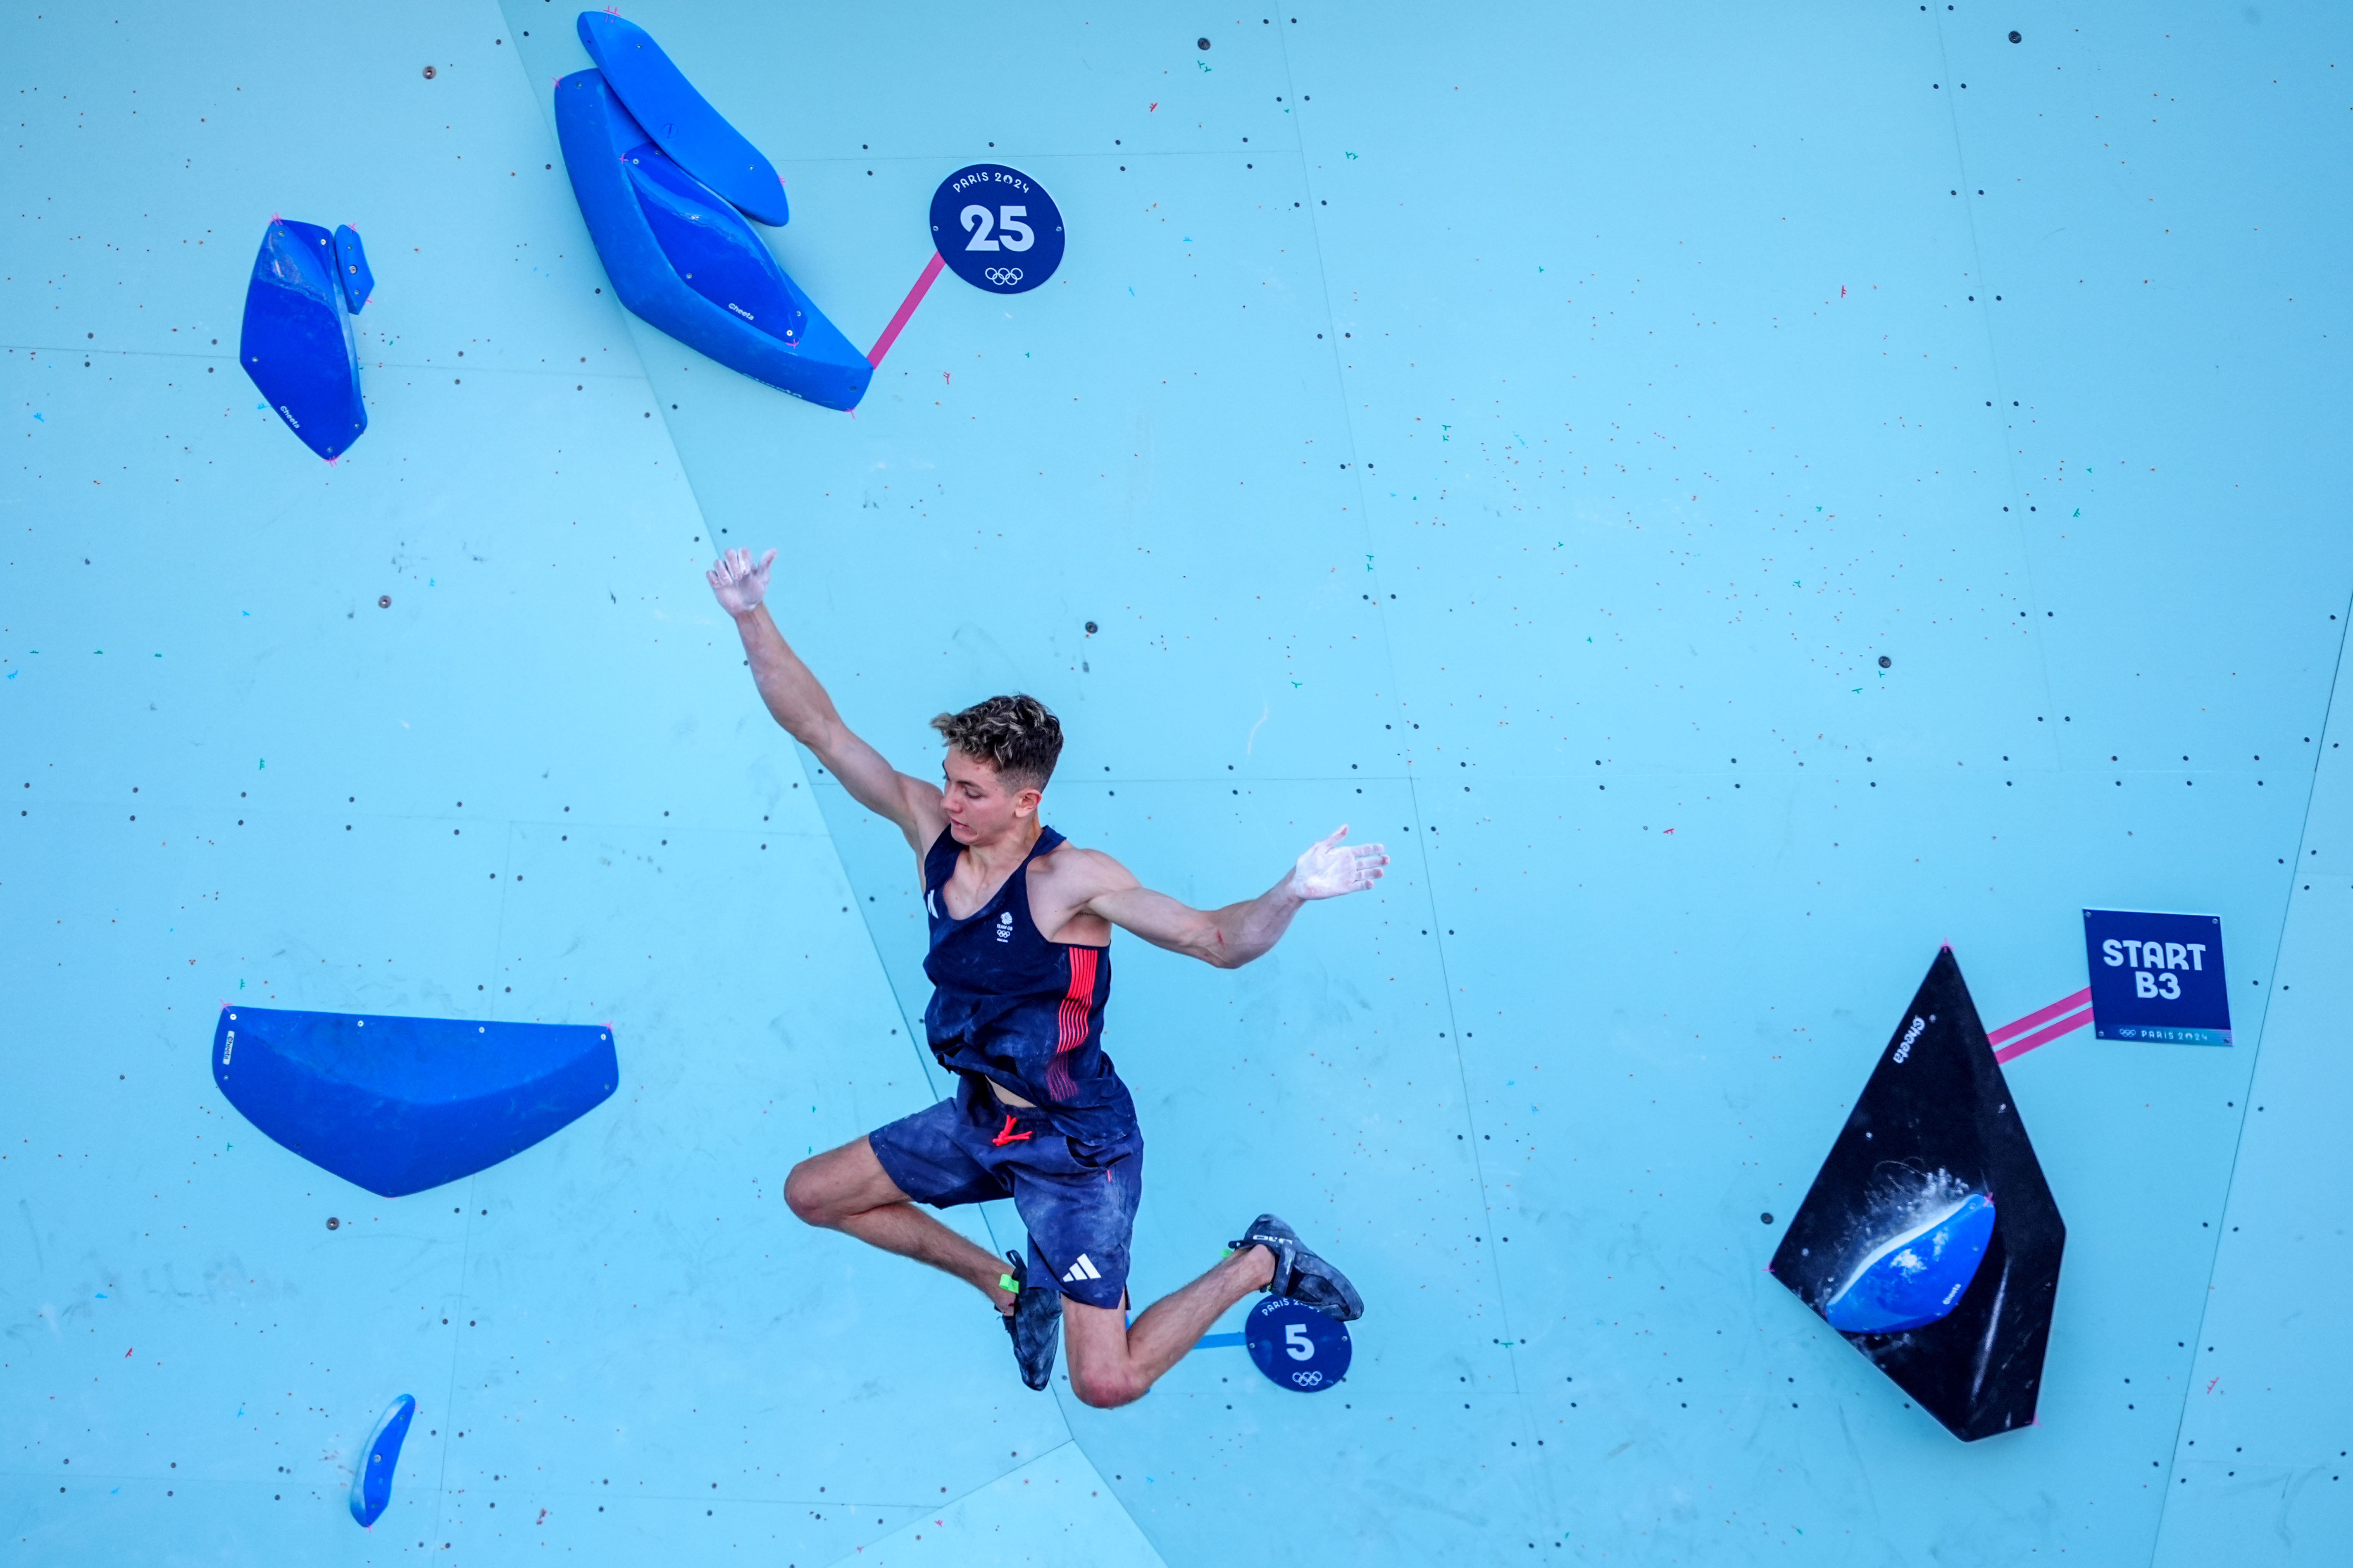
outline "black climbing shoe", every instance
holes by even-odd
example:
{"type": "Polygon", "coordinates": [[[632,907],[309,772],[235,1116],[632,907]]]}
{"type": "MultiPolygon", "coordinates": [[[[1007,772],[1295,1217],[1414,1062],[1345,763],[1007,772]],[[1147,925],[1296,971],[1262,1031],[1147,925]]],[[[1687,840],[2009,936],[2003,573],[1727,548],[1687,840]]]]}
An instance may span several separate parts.
{"type": "Polygon", "coordinates": [[[1001,1315],[1026,1385],[1035,1392],[1048,1388],[1055,1360],[1061,1310],[1061,1297],[1058,1287],[1050,1282],[1036,1288],[1029,1287],[1024,1253],[1008,1250],[1009,1273],[1000,1277],[1000,1286],[1016,1293],[1013,1311],[1001,1315]]]}
{"type": "Polygon", "coordinates": [[[1275,1268],[1267,1290],[1273,1295],[1295,1300],[1340,1321],[1359,1319],[1365,1308],[1361,1298],[1344,1274],[1305,1246],[1293,1230],[1278,1216],[1261,1213],[1241,1239],[1229,1244],[1235,1252],[1252,1245],[1264,1245],[1275,1257],[1275,1268]]]}

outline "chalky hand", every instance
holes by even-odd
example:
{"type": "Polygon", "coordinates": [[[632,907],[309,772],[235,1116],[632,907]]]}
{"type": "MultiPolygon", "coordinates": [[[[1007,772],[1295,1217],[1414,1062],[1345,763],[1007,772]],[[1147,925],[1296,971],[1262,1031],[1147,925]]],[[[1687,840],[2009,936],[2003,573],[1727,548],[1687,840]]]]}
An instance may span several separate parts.
{"type": "Polygon", "coordinates": [[[1341,842],[1350,830],[1345,824],[1300,854],[1290,881],[1291,891],[1303,899],[1312,900],[1338,896],[1369,888],[1380,878],[1388,861],[1383,843],[1344,845],[1341,842]]]}
{"type": "Polygon", "coordinates": [[[762,604],[767,586],[770,567],[777,552],[772,548],[754,565],[749,549],[736,548],[723,552],[719,561],[705,575],[720,605],[732,616],[740,618],[762,604]]]}

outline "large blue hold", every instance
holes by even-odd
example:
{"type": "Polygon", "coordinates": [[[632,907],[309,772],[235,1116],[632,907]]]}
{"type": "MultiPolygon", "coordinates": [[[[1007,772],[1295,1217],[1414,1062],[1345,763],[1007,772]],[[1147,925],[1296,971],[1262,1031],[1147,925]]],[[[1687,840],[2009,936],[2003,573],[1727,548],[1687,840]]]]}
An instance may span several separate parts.
{"type": "Polygon", "coordinates": [[[782,179],[772,164],[704,100],[651,37],[633,23],[606,12],[579,13],[575,27],[581,41],[609,86],[659,146],[691,175],[749,217],[769,226],[782,226],[788,221],[788,206],[782,179]]]}
{"type": "Polygon", "coordinates": [[[836,410],[855,408],[871,382],[874,368],[792,281],[741,214],[657,146],[599,73],[592,69],[564,78],[555,88],[556,122],[569,175],[592,238],[621,302],[646,321],[718,362],[792,395],[836,410]]]}
{"type": "MultiPolygon", "coordinates": [[[[274,218],[266,230],[248,284],[240,344],[240,363],[275,411],[311,450],[331,461],[348,450],[368,424],[361,390],[357,346],[349,321],[343,267],[328,229],[314,225],[274,218]]],[[[357,255],[356,234],[350,248],[357,255]]]]}
{"type": "Polygon", "coordinates": [[[1992,1236],[1997,1212],[1991,1199],[1974,1192],[1960,1203],[1878,1245],[1823,1308],[1823,1316],[1832,1328],[1850,1333],[1885,1334],[1926,1327],[1949,1315],[1973,1280],[1992,1236]]]}
{"type": "Polygon", "coordinates": [[[212,1052],[213,1075],[226,1097],[262,1132],[313,1163],[379,1195],[396,1198],[480,1171],[551,1136],[609,1097],[617,1082],[617,1059],[609,1030],[593,1025],[556,1025],[311,1012],[237,1006],[221,1012],[212,1052]]]}

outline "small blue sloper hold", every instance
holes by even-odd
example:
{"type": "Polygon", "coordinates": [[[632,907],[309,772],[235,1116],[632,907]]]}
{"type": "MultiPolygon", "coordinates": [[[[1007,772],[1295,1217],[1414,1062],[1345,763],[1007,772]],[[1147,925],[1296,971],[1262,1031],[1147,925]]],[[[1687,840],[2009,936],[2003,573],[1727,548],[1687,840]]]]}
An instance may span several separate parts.
{"type": "Polygon", "coordinates": [[[330,461],[345,452],[366,428],[356,343],[348,320],[347,302],[329,231],[316,225],[274,219],[266,230],[248,284],[240,343],[240,363],[275,411],[312,451],[330,461]]]}
{"type": "Polygon", "coordinates": [[[704,100],[651,37],[633,23],[605,12],[585,11],[576,18],[578,37],[610,88],[655,143],[690,175],[751,217],[769,226],[784,226],[789,216],[785,186],[774,165],[704,100]]]}
{"type": "Polygon", "coordinates": [[[1832,1328],[1847,1333],[1887,1334],[1926,1327],[1950,1314],[1976,1276],[1995,1229],[1996,1209],[1992,1200],[1981,1193],[1972,1193],[1959,1202],[1875,1246],[1823,1308],[1823,1316],[1832,1328]]]}
{"type": "Polygon", "coordinates": [[[394,1472],[417,1406],[413,1395],[402,1394],[382,1412],[362,1451],[361,1460],[355,1468],[349,1494],[349,1508],[355,1521],[364,1528],[372,1527],[388,1506],[394,1472]]]}
{"type": "Polygon", "coordinates": [[[742,216],[656,146],[597,71],[590,69],[563,79],[554,90],[557,128],[570,178],[593,240],[621,302],[649,323],[722,364],[798,397],[835,409],[855,408],[871,383],[874,367],[798,289],[742,216]]]}
{"type": "Polygon", "coordinates": [[[358,233],[347,224],[335,228],[332,238],[338,264],[338,276],[350,313],[359,314],[372,294],[375,281],[366,260],[358,233]]]}
{"type": "Polygon", "coordinates": [[[232,1105],[267,1136],[310,1161],[380,1196],[396,1197],[432,1188],[489,1168],[554,1134],[613,1094],[618,1063],[609,1029],[592,1025],[557,1025],[299,1012],[239,1006],[223,1008],[210,1057],[216,1083],[232,1105]]]}
{"type": "Polygon", "coordinates": [[[797,348],[807,313],[789,292],[776,260],[746,224],[651,143],[628,150],[623,160],[641,211],[674,270],[695,292],[793,348],[797,348]]]}

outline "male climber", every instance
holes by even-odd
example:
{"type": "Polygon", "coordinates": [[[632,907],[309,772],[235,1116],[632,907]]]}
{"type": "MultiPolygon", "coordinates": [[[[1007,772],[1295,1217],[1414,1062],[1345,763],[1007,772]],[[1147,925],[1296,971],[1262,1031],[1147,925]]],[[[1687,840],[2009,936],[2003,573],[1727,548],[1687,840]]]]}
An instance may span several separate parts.
{"type": "Polygon", "coordinates": [[[1026,1383],[1044,1390],[1054,1364],[1056,1319],[1063,1319],[1072,1391],[1086,1404],[1112,1407],[1139,1399],[1239,1299],[1266,1290],[1347,1321],[1363,1312],[1356,1289],[1275,1215],[1261,1214],[1217,1266],[1125,1322],[1130,1237],[1141,1188],[1143,1144],[1130,1095],[1101,1047],[1113,927],[1224,969],[1249,963],[1277,943],[1303,903],[1370,888],[1388,862],[1380,845],[1344,846],[1345,826],[1309,848],[1274,888],[1253,899],[1205,912],[1148,889],[1108,854],[1072,846],[1038,818],[1041,797],[1062,745],[1059,721],[1031,696],[998,696],[933,721],[947,744],[940,785],[901,773],[846,726],[823,686],[786,642],[763,603],[775,550],[758,561],[736,548],[706,574],[720,604],[734,618],[761,696],[778,723],[822,760],[857,801],[898,825],[919,859],[931,939],[924,970],[935,987],[924,1021],[932,1052],[959,1080],[952,1097],[794,1167],[785,1194],[796,1216],[954,1274],[988,1296],[1003,1316],[1026,1383]],[[1000,1262],[913,1204],[942,1208],[1010,1196],[1029,1233],[1029,1246],[1000,1262]]]}

